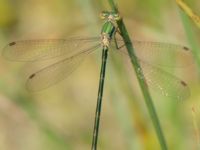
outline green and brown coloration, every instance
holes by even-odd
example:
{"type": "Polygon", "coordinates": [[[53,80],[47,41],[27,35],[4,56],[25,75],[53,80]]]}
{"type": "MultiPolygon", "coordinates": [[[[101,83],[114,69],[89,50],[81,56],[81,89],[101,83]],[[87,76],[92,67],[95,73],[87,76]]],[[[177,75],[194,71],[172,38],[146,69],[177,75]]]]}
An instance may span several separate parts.
{"type": "Polygon", "coordinates": [[[100,76],[99,86],[97,102],[95,117],[95,120],[93,133],[92,148],[90,149],[94,150],[98,149],[97,148],[98,135],[100,118],[101,110],[102,99],[103,93],[104,84],[106,65],[108,51],[110,44],[110,42],[113,38],[114,37],[117,30],[116,23],[116,21],[120,19],[119,15],[112,12],[102,12],[101,14],[101,18],[105,20],[107,20],[106,21],[103,26],[101,32],[101,42],[103,50],[102,53],[102,62],[100,76]]]}

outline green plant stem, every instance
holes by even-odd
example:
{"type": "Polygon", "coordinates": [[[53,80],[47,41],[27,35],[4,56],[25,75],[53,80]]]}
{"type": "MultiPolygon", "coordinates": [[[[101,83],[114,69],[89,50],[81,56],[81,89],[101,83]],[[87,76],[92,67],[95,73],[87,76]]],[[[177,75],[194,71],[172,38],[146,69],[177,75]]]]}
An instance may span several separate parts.
{"type": "MultiPolygon", "coordinates": [[[[144,76],[141,68],[139,62],[138,64],[137,58],[134,52],[134,48],[133,48],[132,44],[126,44],[126,47],[128,51],[129,56],[131,60],[132,65],[136,73],[137,78],[143,94],[148,110],[149,113],[155,129],[160,145],[162,149],[163,150],[167,150],[167,145],[164,136],[159,120],[151,97],[149,92],[147,84],[146,84],[144,76]]],[[[117,22],[119,29],[124,41],[128,42],[126,43],[131,43],[131,40],[129,36],[126,28],[124,24],[122,19],[117,22]]],[[[109,3],[114,12],[118,13],[118,9],[117,9],[116,5],[113,0],[108,0],[109,3]]]]}

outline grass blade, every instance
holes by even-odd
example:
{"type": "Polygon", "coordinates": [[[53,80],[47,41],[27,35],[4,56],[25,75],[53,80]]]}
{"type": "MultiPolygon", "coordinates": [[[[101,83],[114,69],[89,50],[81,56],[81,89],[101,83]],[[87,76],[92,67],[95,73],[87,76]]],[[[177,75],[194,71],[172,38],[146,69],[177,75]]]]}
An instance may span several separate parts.
{"type": "MultiPolygon", "coordinates": [[[[133,48],[132,44],[127,44],[126,47],[128,51],[129,57],[130,55],[131,62],[136,73],[137,78],[139,82],[139,84],[141,88],[145,101],[146,104],[152,121],[157,134],[158,139],[160,143],[162,150],[167,150],[167,146],[159,120],[155,109],[154,106],[152,99],[149,92],[148,87],[145,81],[143,73],[139,63],[138,62],[136,56],[134,52],[134,48],[133,48]]],[[[129,43],[131,43],[131,41],[125,26],[122,19],[117,22],[120,31],[125,42],[126,41],[129,43]]],[[[118,9],[117,9],[116,5],[113,0],[108,0],[109,3],[111,7],[114,12],[118,13],[118,9]]]]}
{"type": "Polygon", "coordinates": [[[191,18],[196,25],[200,28],[200,16],[197,15],[184,1],[180,0],[176,0],[176,2],[181,9],[191,18]]]}

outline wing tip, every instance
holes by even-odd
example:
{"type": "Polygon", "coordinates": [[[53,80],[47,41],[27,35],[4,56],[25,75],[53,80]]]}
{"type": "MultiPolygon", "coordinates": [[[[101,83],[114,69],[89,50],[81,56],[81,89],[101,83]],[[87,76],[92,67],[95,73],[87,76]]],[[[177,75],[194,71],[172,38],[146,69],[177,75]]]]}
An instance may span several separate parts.
{"type": "Polygon", "coordinates": [[[16,45],[16,42],[12,42],[7,45],[11,46],[16,45]]]}
{"type": "Polygon", "coordinates": [[[2,56],[7,59],[12,60],[9,55],[10,52],[9,47],[14,46],[12,45],[16,45],[16,42],[11,42],[5,46],[2,51],[2,56]]]}
{"type": "Polygon", "coordinates": [[[182,86],[183,85],[185,88],[187,85],[187,83],[181,80],[180,82],[182,86]]]}
{"type": "Polygon", "coordinates": [[[30,79],[31,79],[35,77],[36,76],[35,72],[34,74],[32,74],[27,78],[30,79]]]}
{"type": "Polygon", "coordinates": [[[185,51],[189,51],[191,49],[187,48],[189,47],[183,46],[183,48],[185,51]]]}

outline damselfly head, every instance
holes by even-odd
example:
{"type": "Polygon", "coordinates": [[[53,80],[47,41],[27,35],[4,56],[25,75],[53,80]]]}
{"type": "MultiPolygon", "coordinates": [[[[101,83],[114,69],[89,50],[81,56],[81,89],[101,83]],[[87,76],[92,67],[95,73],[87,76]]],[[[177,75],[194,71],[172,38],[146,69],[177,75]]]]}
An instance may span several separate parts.
{"type": "Polygon", "coordinates": [[[121,19],[121,18],[119,14],[111,11],[102,11],[100,15],[100,18],[104,20],[108,19],[106,20],[111,20],[114,21],[112,20],[117,21],[121,19]]]}

